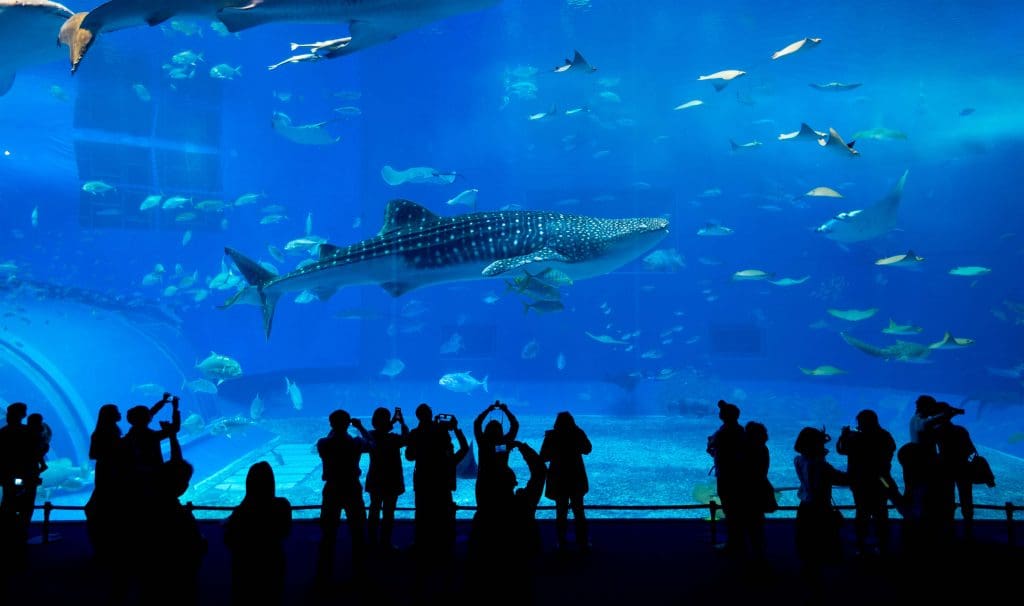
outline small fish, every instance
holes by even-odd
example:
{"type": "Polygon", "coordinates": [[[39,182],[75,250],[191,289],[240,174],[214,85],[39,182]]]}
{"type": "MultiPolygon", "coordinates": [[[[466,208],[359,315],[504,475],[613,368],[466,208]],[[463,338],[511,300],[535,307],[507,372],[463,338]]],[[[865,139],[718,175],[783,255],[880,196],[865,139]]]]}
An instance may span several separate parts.
{"type": "Polygon", "coordinates": [[[308,238],[312,234],[313,222],[313,217],[312,212],[308,212],[306,217],[305,224],[305,233],[308,238]]]}
{"type": "Polygon", "coordinates": [[[674,110],[683,110],[699,106],[704,104],[703,100],[698,99],[694,99],[683,103],[675,107],[674,110]]]}
{"type": "Polygon", "coordinates": [[[447,201],[447,205],[452,206],[463,205],[473,207],[475,208],[478,189],[470,189],[462,192],[453,198],[447,201]]]}
{"type": "Polygon", "coordinates": [[[33,208],[33,209],[30,215],[30,222],[32,227],[34,228],[38,227],[39,219],[39,213],[38,206],[33,208]]]}
{"type": "Polygon", "coordinates": [[[980,266],[958,266],[948,271],[949,275],[957,276],[972,277],[984,275],[990,273],[992,269],[980,266]]]}
{"type": "Polygon", "coordinates": [[[191,198],[187,198],[183,196],[173,196],[165,199],[161,207],[165,210],[169,210],[182,208],[190,204],[192,200],[191,198]]]}
{"type": "Polygon", "coordinates": [[[799,368],[805,375],[814,376],[834,376],[842,374],[847,374],[846,371],[830,365],[822,365],[813,369],[799,368]]]}
{"type": "Polygon", "coordinates": [[[975,108],[967,107],[960,110],[959,115],[960,116],[965,117],[963,116],[968,116],[976,112],[975,108]]]}
{"type": "Polygon", "coordinates": [[[539,352],[539,343],[535,340],[531,340],[523,346],[521,353],[521,359],[527,360],[536,358],[539,352]]]}
{"type": "Polygon", "coordinates": [[[292,403],[293,407],[296,411],[301,411],[303,407],[303,399],[302,394],[298,386],[287,377],[285,377],[286,383],[286,393],[289,397],[292,403]]]}
{"type": "Polygon", "coordinates": [[[447,341],[440,346],[439,353],[442,354],[450,354],[457,353],[464,348],[462,336],[458,333],[453,333],[447,341]]]}
{"type": "Polygon", "coordinates": [[[182,236],[181,245],[184,247],[191,241],[192,237],[192,230],[186,230],[182,236]]]}
{"type": "Polygon", "coordinates": [[[697,81],[710,81],[717,93],[722,90],[733,80],[746,74],[746,71],[732,69],[719,71],[712,74],[699,76],[697,81]]]}
{"type": "Polygon", "coordinates": [[[607,335],[596,335],[589,332],[584,332],[587,336],[596,341],[603,344],[618,345],[628,345],[627,341],[623,341],[607,335]]]}
{"type": "Polygon", "coordinates": [[[223,63],[212,67],[209,71],[210,77],[223,80],[234,80],[234,79],[242,76],[241,71],[241,66],[235,67],[223,63]]]}
{"type": "Polygon", "coordinates": [[[236,198],[234,202],[234,206],[242,206],[252,204],[266,197],[266,195],[262,193],[247,193],[236,198]]]}
{"type": "Polygon", "coordinates": [[[816,187],[805,193],[804,196],[809,197],[819,197],[840,198],[844,198],[841,194],[832,188],[821,186],[823,187],[816,187]]]}
{"type": "Polygon", "coordinates": [[[443,387],[451,391],[469,394],[477,389],[482,387],[484,392],[488,392],[488,378],[486,375],[482,381],[472,377],[470,371],[465,372],[449,373],[444,375],[439,379],[438,384],[443,387]]]}
{"type": "Polygon", "coordinates": [[[486,294],[482,299],[483,302],[487,304],[493,304],[500,300],[500,297],[492,291],[486,294]]]}
{"type": "Polygon", "coordinates": [[[362,112],[360,108],[355,106],[342,106],[334,109],[334,112],[346,117],[356,117],[361,116],[362,112]]]}
{"type": "Polygon", "coordinates": [[[882,329],[882,332],[886,334],[899,335],[914,335],[922,332],[923,328],[911,325],[901,325],[897,324],[890,318],[888,327],[882,329]]]}
{"type": "Polygon", "coordinates": [[[109,192],[115,190],[116,188],[100,180],[93,180],[87,182],[82,185],[82,190],[92,195],[104,195],[109,192]]]}
{"type": "Polygon", "coordinates": [[[818,90],[834,92],[843,92],[853,90],[861,86],[861,83],[851,83],[830,82],[826,83],[811,83],[809,86],[818,90]]]}
{"type": "Polygon", "coordinates": [[[565,369],[566,365],[566,358],[564,354],[560,352],[556,358],[556,368],[560,371],[565,369]]]}
{"type": "Polygon", "coordinates": [[[700,236],[726,236],[731,235],[735,232],[730,228],[718,224],[708,223],[702,228],[698,230],[697,235],[700,236]]]}
{"type": "Polygon", "coordinates": [[[148,195],[141,203],[139,209],[140,211],[144,211],[161,206],[162,196],[160,195],[148,195]]]}
{"type": "Polygon", "coordinates": [[[732,279],[738,281],[766,280],[774,276],[774,273],[770,274],[762,270],[751,269],[734,272],[732,279]]]}
{"type": "Polygon", "coordinates": [[[191,391],[197,393],[216,394],[218,391],[217,385],[209,380],[200,378],[189,381],[184,385],[191,391]]]}
{"type": "Polygon", "coordinates": [[[763,144],[759,141],[754,140],[746,143],[739,144],[734,141],[730,139],[730,144],[732,151],[748,150],[752,150],[761,147],[763,144]]]}
{"type": "Polygon", "coordinates": [[[295,297],[294,302],[298,304],[306,304],[318,300],[315,294],[308,290],[303,290],[295,297]]]}
{"type": "Polygon", "coordinates": [[[524,314],[528,314],[531,309],[540,314],[564,311],[564,305],[560,301],[542,300],[538,300],[531,303],[523,302],[524,314]]]}
{"type": "Polygon", "coordinates": [[[782,278],[778,280],[769,280],[769,284],[770,283],[777,286],[784,287],[799,285],[804,283],[808,280],[810,276],[805,276],[799,279],[787,278],[782,278]]]}
{"type": "Polygon", "coordinates": [[[183,66],[190,66],[194,65],[198,62],[205,62],[203,54],[195,52],[191,50],[187,50],[176,53],[172,56],[171,60],[173,64],[183,66]]]}
{"type": "Polygon", "coordinates": [[[65,102],[69,101],[69,98],[66,92],[60,86],[56,85],[52,85],[49,90],[51,96],[60,101],[65,102]]]}
{"type": "Polygon", "coordinates": [[[287,216],[275,214],[267,215],[261,218],[259,222],[262,226],[263,225],[277,224],[287,220],[287,216]]]}
{"type": "Polygon", "coordinates": [[[386,376],[392,379],[401,373],[405,367],[405,363],[401,360],[397,358],[391,358],[386,361],[379,374],[386,376]]]}
{"type": "Polygon", "coordinates": [[[137,83],[132,85],[133,90],[140,101],[148,103],[152,100],[152,96],[148,90],[142,83],[137,83]]]}

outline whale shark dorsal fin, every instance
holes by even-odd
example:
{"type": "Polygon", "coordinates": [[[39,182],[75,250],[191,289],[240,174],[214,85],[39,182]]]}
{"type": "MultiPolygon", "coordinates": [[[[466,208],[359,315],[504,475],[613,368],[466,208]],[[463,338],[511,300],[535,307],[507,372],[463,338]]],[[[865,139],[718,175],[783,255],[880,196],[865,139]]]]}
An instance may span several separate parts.
{"type": "Polygon", "coordinates": [[[395,199],[388,202],[385,212],[384,223],[378,235],[383,235],[394,230],[439,219],[440,217],[428,209],[414,202],[403,199],[395,199]]]}
{"type": "Polygon", "coordinates": [[[565,256],[550,248],[543,248],[535,252],[524,255],[502,259],[493,262],[482,271],[482,275],[488,277],[493,277],[512,270],[517,269],[532,263],[555,262],[569,262],[565,256]]]}
{"type": "Polygon", "coordinates": [[[333,256],[339,252],[343,248],[341,247],[326,243],[321,243],[319,246],[319,259],[324,259],[333,256]]]}

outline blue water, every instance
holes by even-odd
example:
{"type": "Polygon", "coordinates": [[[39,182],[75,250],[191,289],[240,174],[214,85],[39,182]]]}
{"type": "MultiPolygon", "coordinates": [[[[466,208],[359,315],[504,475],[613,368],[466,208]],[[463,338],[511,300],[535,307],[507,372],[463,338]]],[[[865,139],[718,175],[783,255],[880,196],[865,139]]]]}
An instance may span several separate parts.
{"type": "MultiPolygon", "coordinates": [[[[497,396],[541,418],[566,408],[610,419],[679,413],[675,400],[735,400],[759,417],[777,413],[790,423],[849,424],[858,409],[873,406],[901,442],[913,393],[943,393],[954,405],[979,394],[990,403],[967,400],[964,423],[984,447],[1024,457],[1022,380],[992,373],[1024,362],[1024,287],[1019,279],[1024,229],[1016,176],[1024,144],[1022,18],[1014,2],[944,2],[928,8],[879,2],[686,5],[675,2],[503,2],[495,8],[443,20],[344,58],[265,69],[289,55],[288,43],[337,38],[344,26],[270,25],[222,38],[201,21],[202,36],[187,36],[165,27],[104,33],[73,78],[64,62],[24,68],[0,108],[0,222],[0,260],[16,264],[4,293],[4,335],[54,363],[93,412],[105,400],[127,406],[151,399],[132,387],[154,382],[173,391],[199,375],[193,365],[213,351],[236,358],[244,371],[213,395],[184,392],[187,412],[214,419],[248,412],[253,395],[260,392],[270,421],[323,417],[339,406],[365,417],[379,404],[413,409],[420,400],[459,413],[464,423],[497,396]],[[499,279],[432,286],[394,298],[375,286],[345,288],[327,302],[280,302],[269,341],[255,307],[215,308],[234,292],[208,289],[228,245],[287,271],[306,256],[275,261],[266,250],[303,236],[309,214],[313,233],[341,246],[377,234],[388,199],[409,198],[444,216],[465,211],[444,203],[469,187],[479,189],[477,211],[508,206],[607,217],[666,217],[671,231],[663,241],[614,273],[578,282],[564,290],[565,312],[524,315],[522,300],[499,279]],[[896,229],[875,240],[841,246],[813,230],[840,212],[864,208],[888,193],[909,170],[896,229]],[[950,333],[975,340],[966,349],[933,351],[925,364],[887,363],[844,344],[840,330],[881,348],[901,338],[927,345],[950,333]],[[138,209],[150,193],[230,201],[247,192],[266,195],[256,203],[178,223],[170,211],[138,209]],[[775,140],[803,123],[852,139],[855,132],[882,127],[905,133],[905,139],[856,141],[857,158],[842,157],[808,142],[775,140]],[[179,319],[172,331],[139,346],[103,317],[153,305],[179,319]],[[305,146],[286,140],[270,127],[275,110],[301,125],[328,120],[335,145],[305,146]],[[460,175],[452,185],[387,185],[380,176],[382,166],[427,166],[460,175]],[[454,394],[437,385],[442,374],[461,371],[489,380],[490,393],[454,394]],[[170,80],[161,66],[183,49],[203,54],[193,79],[170,80]],[[75,287],[103,295],[107,308],[69,295],[20,290],[23,281],[75,287]],[[46,334],[53,298],[73,298],[82,304],[60,316],[83,331],[46,334]],[[731,280],[734,271],[758,269],[808,282],[790,287],[731,280]],[[150,355],[114,356],[118,345],[172,351],[178,369],[156,371],[150,355]],[[576,48],[598,69],[585,77],[551,72],[576,48]],[[874,260],[912,250],[926,259],[917,271],[874,266],[874,260]],[[686,266],[655,272],[642,258],[657,249],[678,251],[686,266]],[[719,93],[696,77],[725,69],[747,71],[719,93]],[[821,37],[821,45],[772,62],[770,54],[805,36],[821,37]],[[879,310],[868,320],[850,323],[827,315],[826,308],[879,310]],[[890,319],[924,328],[918,336],[894,337],[880,333],[890,319]],[[284,392],[284,376],[301,385],[305,406],[296,411],[284,392]],[[728,237],[698,237],[697,230],[712,220],[735,230],[728,237]],[[820,92],[809,82],[862,82],[851,92],[820,92]],[[847,372],[833,377],[804,376],[799,369],[828,364],[847,372]],[[281,205],[286,222],[261,226],[262,207],[281,205]],[[235,80],[213,79],[208,69],[223,62],[242,71],[235,80]],[[960,265],[984,266],[992,272],[974,279],[947,274],[960,265]],[[103,197],[80,191],[93,178],[118,187],[103,197]],[[590,110],[535,122],[527,117],[553,108],[590,110]],[[647,376],[630,392],[608,378],[631,373],[647,376]],[[167,296],[163,289],[197,270],[198,283],[167,296]],[[802,197],[818,185],[840,190],[843,199],[802,197]],[[379,373],[392,357],[406,365],[393,380],[379,373]],[[158,262],[167,270],[159,285],[141,283],[158,262]],[[755,397],[781,393],[780,414],[755,397]],[[454,333],[463,339],[458,353],[439,353],[454,333]],[[600,344],[585,333],[625,340],[629,345],[600,344]],[[358,308],[369,318],[339,319],[338,311],[358,308]],[[540,346],[535,359],[520,356],[529,340],[540,346]],[[679,112],[671,108],[694,98],[705,104],[679,112]],[[142,102],[132,85],[143,84],[153,99],[142,102]],[[728,140],[762,146],[732,152],[728,140]],[[814,407],[827,396],[838,404],[825,410],[814,407]]],[[[88,419],[79,414],[79,428],[58,432],[53,455],[80,463],[88,419]]],[[[791,436],[770,442],[781,475],[788,469],[791,436]]],[[[196,446],[200,471],[213,473],[226,463],[196,446]]],[[[253,445],[214,435],[221,450],[244,456],[253,445]]],[[[50,420],[60,418],[59,404],[27,390],[50,420]]],[[[613,446],[640,467],[644,450],[630,451],[626,440],[613,446]]],[[[131,316],[141,332],[164,321],[131,316]]],[[[1005,471],[1019,487],[1024,465],[1005,471]]],[[[701,446],[714,418],[696,430],[701,446]]],[[[0,368],[16,386],[17,366],[0,368]]]]}

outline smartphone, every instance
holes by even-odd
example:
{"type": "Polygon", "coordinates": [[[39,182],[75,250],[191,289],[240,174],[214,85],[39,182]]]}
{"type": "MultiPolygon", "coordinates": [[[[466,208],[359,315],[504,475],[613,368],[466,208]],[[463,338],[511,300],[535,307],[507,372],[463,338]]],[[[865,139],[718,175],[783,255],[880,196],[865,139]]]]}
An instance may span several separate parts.
{"type": "Polygon", "coordinates": [[[508,452],[508,446],[505,444],[498,444],[495,448],[495,452],[498,454],[504,454],[508,452]]]}

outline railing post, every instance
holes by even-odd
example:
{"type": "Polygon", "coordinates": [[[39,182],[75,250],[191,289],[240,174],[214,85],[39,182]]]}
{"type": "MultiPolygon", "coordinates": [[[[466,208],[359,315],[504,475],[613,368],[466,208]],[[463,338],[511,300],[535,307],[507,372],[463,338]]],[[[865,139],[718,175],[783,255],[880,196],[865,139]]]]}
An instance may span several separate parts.
{"type": "Polygon", "coordinates": [[[718,503],[710,499],[709,504],[710,513],[711,537],[712,546],[717,545],[717,517],[718,503]]]}
{"type": "Polygon", "coordinates": [[[43,506],[43,510],[44,518],[43,518],[41,542],[44,544],[49,544],[49,531],[51,514],[53,506],[52,502],[46,501],[43,506]]]}
{"type": "Polygon", "coordinates": [[[195,507],[192,501],[188,501],[185,505],[185,508],[190,514],[194,512],[195,507]]]}
{"type": "Polygon", "coordinates": [[[1012,502],[1007,501],[1005,504],[1005,513],[1007,524],[1007,537],[1008,543],[1011,547],[1015,545],[1014,512],[1015,508],[1012,502]]]}

